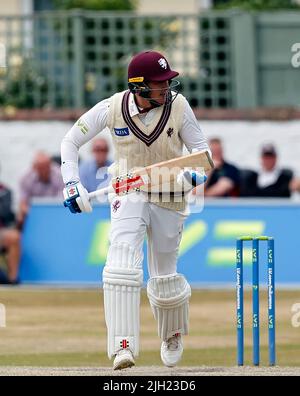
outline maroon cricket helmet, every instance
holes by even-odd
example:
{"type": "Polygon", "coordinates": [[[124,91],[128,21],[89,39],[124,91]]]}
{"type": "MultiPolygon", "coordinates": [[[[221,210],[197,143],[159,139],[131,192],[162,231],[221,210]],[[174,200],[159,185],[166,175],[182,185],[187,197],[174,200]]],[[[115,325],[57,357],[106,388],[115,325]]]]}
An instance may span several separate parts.
{"type": "Polygon", "coordinates": [[[161,53],[154,51],[146,51],[138,54],[134,56],[130,63],[128,67],[128,82],[132,83],[147,82],[151,81],[156,82],[168,81],[178,76],[179,74],[178,72],[171,70],[171,69],[167,60],[161,53]]]}

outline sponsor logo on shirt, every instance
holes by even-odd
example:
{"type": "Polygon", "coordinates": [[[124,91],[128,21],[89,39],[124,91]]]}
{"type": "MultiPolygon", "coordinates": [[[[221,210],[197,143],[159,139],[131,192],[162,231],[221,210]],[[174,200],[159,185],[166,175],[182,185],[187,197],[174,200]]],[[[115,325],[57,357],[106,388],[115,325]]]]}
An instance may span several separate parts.
{"type": "Polygon", "coordinates": [[[114,128],[115,134],[117,136],[128,136],[129,134],[129,128],[127,127],[123,128],[114,128]]]}
{"type": "Polygon", "coordinates": [[[79,119],[77,123],[77,125],[80,129],[83,134],[86,134],[88,131],[88,127],[82,119],[79,119]]]}

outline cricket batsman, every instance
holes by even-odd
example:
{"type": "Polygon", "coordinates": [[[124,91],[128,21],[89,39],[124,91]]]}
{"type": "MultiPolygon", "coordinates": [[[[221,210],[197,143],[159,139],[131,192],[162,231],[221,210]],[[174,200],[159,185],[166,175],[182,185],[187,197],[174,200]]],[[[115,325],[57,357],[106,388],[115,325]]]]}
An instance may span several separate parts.
{"type": "MultiPolygon", "coordinates": [[[[185,277],[177,272],[177,256],[183,228],[183,224],[188,214],[186,200],[176,200],[171,193],[167,202],[163,198],[163,193],[150,194],[146,192],[133,192],[132,194],[121,196],[114,195],[110,197],[111,215],[110,245],[103,273],[104,307],[107,330],[107,347],[108,357],[113,360],[113,369],[123,369],[135,365],[135,358],[139,355],[140,307],[140,292],[143,281],[143,243],[146,234],[148,243],[148,271],[150,277],[147,284],[147,293],[154,316],[157,322],[158,335],[161,339],[161,359],[165,366],[173,367],[180,361],[183,351],[182,336],[188,333],[190,286],[185,277]]],[[[184,144],[189,152],[210,150],[188,101],[177,90],[179,82],[174,79],[178,76],[178,72],[172,70],[165,56],[155,51],[146,51],[133,56],[128,68],[128,89],[98,103],[81,117],[68,132],[62,141],[61,150],[62,164],[61,169],[64,182],[66,186],[64,191],[65,203],[72,213],[88,212],[92,210],[87,191],[80,181],[78,169],[78,152],[80,147],[98,134],[107,126],[110,130],[115,152],[114,163],[108,171],[114,176],[121,175],[137,167],[143,167],[182,156],[184,144]]]]}

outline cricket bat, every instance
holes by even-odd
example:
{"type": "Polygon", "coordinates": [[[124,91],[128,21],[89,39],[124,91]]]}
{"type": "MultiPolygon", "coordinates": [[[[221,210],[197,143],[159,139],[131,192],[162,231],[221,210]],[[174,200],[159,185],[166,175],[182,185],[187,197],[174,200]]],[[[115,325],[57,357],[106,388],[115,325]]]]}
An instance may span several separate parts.
{"type": "Polygon", "coordinates": [[[89,193],[89,197],[90,199],[113,192],[119,195],[125,195],[135,191],[161,191],[162,187],[163,186],[172,184],[180,171],[185,168],[200,169],[204,172],[210,171],[214,166],[208,151],[201,151],[179,157],[134,170],[126,174],[113,178],[111,185],[108,187],[89,193]]]}

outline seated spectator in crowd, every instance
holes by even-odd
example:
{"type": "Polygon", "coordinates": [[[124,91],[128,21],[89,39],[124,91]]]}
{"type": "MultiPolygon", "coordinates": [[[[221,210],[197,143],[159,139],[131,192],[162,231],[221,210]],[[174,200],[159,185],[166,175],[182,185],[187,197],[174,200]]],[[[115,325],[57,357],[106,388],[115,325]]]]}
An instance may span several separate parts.
{"type": "Polygon", "coordinates": [[[0,284],[10,284],[14,285],[19,283],[18,274],[19,276],[19,266],[21,250],[20,233],[14,226],[14,215],[11,208],[12,204],[12,198],[10,190],[2,184],[0,184],[0,248],[1,252],[5,257],[5,263],[7,266],[7,274],[0,268],[0,284]]]}
{"type": "Polygon", "coordinates": [[[290,197],[291,195],[290,184],[293,177],[293,172],[288,169],[281,169],[278,165],[277,160],[278,160],[275,147],[271,144],[266,144],[262,147],[261,156],[261,168],[259,172],[255,172],[253,171],[249,172],[243,181],[243,189],[242,196],[265,197],[290,197]]]}
{"type": "Polygon", "coordinates": [[[35,157],[31,168],[22,178],[20,184],[20,192],[21,196],[20,201],[20,206],[18,216],[18,223],[20,227],[22,227],[30,205],[31,199],[37,197],[58,197],[63,198],[62,192],[64,187],[64,184],[62,179],[59,164],[52,162],[50,156],[43,152],[38,152],[35,157]]]}
{"type": "Polygon", "coordinates": [[[212,197],[235,197],[239,195],[240,179],[240,174],[238,168],[224,159],[222,144],[220,138],[214,138],[209,141],[209,145],[212,153],[212,158],[214,162],[215,168],[209,173],[207,182],[204,190],[205,196],[212,197]]]}
{"type": "Polygon", "coordinates": [[[79,169],[79,173],[81,182],[88,192],[96,191],[101,183],[101,187],[108,186],[109,180],[106,167],[110,167],[111,163],[108,159],[108,155],[109,149],[108,144],[106,140],[102,138],[98,138],[92,141],[92,150],[93,158],[90,160],[84,160],[80,162],[79,169]]]}

